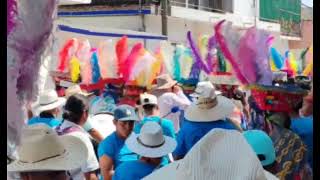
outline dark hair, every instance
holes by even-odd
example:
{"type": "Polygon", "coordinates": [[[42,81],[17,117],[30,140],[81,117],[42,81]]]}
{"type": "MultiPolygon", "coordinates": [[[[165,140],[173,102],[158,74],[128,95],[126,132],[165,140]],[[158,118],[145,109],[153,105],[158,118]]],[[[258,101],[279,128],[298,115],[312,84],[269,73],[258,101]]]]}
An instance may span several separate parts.
{"type": "Polygon", "coordinates": [[[54,116],[51,112],[47,111],[44,111],[40,113],[39,116],[41,118],[54,118],[54,116]]]}
{"type": "Polygon", "coordinates": [[[158,105],[152,104],[145,104],[147,105],[143,105],[143,108],[146,113],[149,114],[156,108],[158,108],[158,105]]]}
{"type": "Polygon", "coordinates": [[[275,173],[279,172],[279,163],[278,165],[277,161],[272,162],[274,163],[264,166],[263,165],[264,170],[265,170],[273,174],[277,174],[275,173]]]}
{"type": "Polygon", "coordinates": [[[296,113],[299,113],[299,110],[302,108],[303,104],[303,99],[301,99],[303,98],[299,99],[299,101],[292,106],[292,110],[296,113]]]}
{"type": "Polygon", "coordinates": [[[89,107],[87,98],[85,96],[78,94],[77,94],[69,97],[64,107],[64,109],[63,118],[68,120],[74,123],[78,124],[81,118],[81,117],[85,111],[88,111],[88,107],[89,107]]]}

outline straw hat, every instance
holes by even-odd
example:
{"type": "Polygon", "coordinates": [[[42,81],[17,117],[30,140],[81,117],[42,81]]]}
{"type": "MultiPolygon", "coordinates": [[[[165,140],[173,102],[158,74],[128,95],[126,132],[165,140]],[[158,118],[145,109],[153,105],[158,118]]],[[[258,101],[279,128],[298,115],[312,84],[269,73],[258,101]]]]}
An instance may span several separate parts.
{"type": "Polygon", "coordinates": [[[91,95],[94,93],[87,93],[82,91],[80,86],[76,84],[76,85],[71,86],[66,89],[65,92],[65,97],[67,98],[71,96],[76,94],[80,94],[86,96],[86,97],[91,95]]]}
{"type": "Polygon", "coordinates": [[[138,134],[132,133],[126,141],[126,144],[130,150],[139,155],[144,157],[155,158],[162,157],[169,154],[169,153],[173,152],[176,147],[177,143],[176,142],[173,138],[163,135],[163,132],[161,127],[158,123],[154,122],[146,122],[142,127],[140,133],[141,134],[138,134]]]}
{"type": "Polygon", "coordinates": [[[234,130],[214,129],[206,135],[197,143],[193,147],[182,160],[176,161],[158,170],[143,179],[146,180],[160,180],[164,179],[177,180],[201,180],[214,179],[221,180],[219,179],[228,180],[262,180],[277,179],[275,176],[265,171],[255,153],[240,132],[234,130]]]}
{"type": "Polygon", "coordinates": [[[39,101],[35,104],[34,108],[35,114],[38,114],[44,111],[51,110],[55,108],[57,108],[62,106],[65,104],[66,100],[63,98],[58,97],[57,92],[54,90],[46,90],[40,94],[39,101]]]}
{"type": "Polygon", "coordinates": [[[75,169],[81,166],[86,160],[88,156],[88,152],[86,147],[83,141],[76,137],[68,135],[62,136],[58,136],[54,130],[43,124],[34,125],[28,126],[22,130],[21,140],[21,144],[18,148],[18,155],[19,159],[13,162],[6,167],[8,171],[22,172],[41,171],[45,171],[49,170],[51,171],[70,170],[75,169]]]}
{"type": "Polygon", "coordinates": [[[215,87],[208,81],[204,81],[206,82],[199,82],[196,89],[194,94],[190,95],[197,98],[197,100],[190,105],[186,110],[185,114],[185,118],[190,121],[197,122],[208,122],[220,120],[225,118],[229,116],[233,111],[235,106],[233,102],[229,99],[223,96],[219,96],[220,92],[215,90],[215,87]]]}
{"type": "Polygon", "coordinates": [[[220,75],[213,75],[209,76],[209,79],[211,83],[219,85],[240,85],[240,84],[237,79],[237,78],[232,75],[222,75],[218,74],[220,75]]]}
{"type": "Polygon", "coordinates": [[[173,80],[170,76],[169,74],[163,74],[159,76],[156,79],[157,85],[152,88],[153,90],[157,90],[166,89],[170,88],[176,84],[177,84],[177,81],[173,80]]]}

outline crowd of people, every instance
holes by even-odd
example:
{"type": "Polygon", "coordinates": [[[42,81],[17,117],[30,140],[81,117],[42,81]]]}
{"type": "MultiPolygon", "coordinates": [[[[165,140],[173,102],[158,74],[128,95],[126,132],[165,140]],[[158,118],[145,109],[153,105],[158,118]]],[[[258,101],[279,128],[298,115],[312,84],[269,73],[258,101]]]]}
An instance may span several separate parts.
{"type": "Polygon", "coordinates": [[[313,91],[312,86],[307,90],[308,94],[300,97],[297,101],[290,105],[292,112],[276,112],[262,110],[250,93],[240,89],[238,85],[231,85],[227,88],[209,81],[198,82],[193,94],[186,95],[181,87],[167,73],[156,77],[156,84],[151,90],[142,94],[134,107],[126,104],[117,105],[114,101],[103,101],[111,97],[97,96],[92,93],[86,93],[77,85],[67,88],[65,97],[58,97],[57,92],[53,90],[47,90],[41,93],[37,104],[30,109],[29,119],[22,132],[21,143],[17,150],[17,158],[12,160],[8,164],[8,171],[16,173],[21,180],[64,180],[68,179],[79,180],[120,180],[193,179],[202,180],[206,179],[247,180],[282,179],[307,180],[313,178],[313,91]],[[98,115],[100,124],[92,122],[98,115]]]}

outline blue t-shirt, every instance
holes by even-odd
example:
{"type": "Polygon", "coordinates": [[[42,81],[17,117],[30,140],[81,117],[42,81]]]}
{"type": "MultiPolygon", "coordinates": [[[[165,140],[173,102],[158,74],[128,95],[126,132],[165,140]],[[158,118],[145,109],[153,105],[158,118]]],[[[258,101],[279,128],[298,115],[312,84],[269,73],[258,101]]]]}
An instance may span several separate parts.
{"type": "Polygon", "coordinates": [[[34,117],[32,118],[28,121],[28,125],[31,125],[41,123],[47,124],[49,127],[54,128],[61,124],[62,121],[58,119],[54,118],[46,118],[34,117]]]}
{"type": "Polygon", "coordinates": [[[308,162],[309,162],[311,167],[313,167],[313,118],[311,117],[301,117],[297,118],[291,119],[291,130],[300,136],[300,137],[307,147],[308,151],[308,162]]]}
{"type": "Polygon", "coordinates": [[[227,121],[223,120],[214,121],[210,122],[192,122],[185,119],[182,127],[181,127],[179,132],[177,136],[177,146],[174,152],[173,153],[174,156],[184,157],[191,148],[204,136],[210,131],[215,128],[230,129],[236,129],[233,124],[227,121]]]}
{"type": "Polygon", "coordinates": [[[125,140],[119,138],[115,131],[112,134],[107,137],[99,144],[98,149],[98,155],[100,159],[103,155],[106,155],[113,160],[114,164],[114,169],[123,162],[128,161],[133,161],[138,159],[138,157],[136,154],[129,150],[125,144],[125,140]]]}
{"type": "Polygon", "coordinates": [[[112,180],[140,180],[153,172],[156,168],[156,166],[145,163],[141,161],[137,160],[138,161],[133,161],[122,163],[115,171],[114,176],[113,174],[112,180]]]}
{"type": "MultiPolygon", "coordinates": [[[[157,116],[154,116],[150,117],[146,117],[140,122],[138,122],[135,124],[134,131],[136,134],[139,134],[142,126],[147,122],[155,122],[160,123],[160,124],[162,128],[164,136],[165,135],[173,138],[176,139],[175,131],[173,122],[167,119],[162,118],[162,120],[157,116]]],[[[169,164],[170,161],[168,156],[164,156],[161,163],[161,167],[166,165],[169,164]]]]}
{"type": "Polygon", "coordinates": [[[174,126],[173,122],[167,119],[163,118],[162,117],[162,121],[161,118],[157,116],[153,116],[149,117],[144,117],[142,121],[136,123],[134,128],[134,132],[137,134],[139,134],[142,126],[147,122],[156,122],[160,124],[162,128],[164,136],[165,135],[171,137],[175,139],[176,138],[175,133],[174,126]]]}

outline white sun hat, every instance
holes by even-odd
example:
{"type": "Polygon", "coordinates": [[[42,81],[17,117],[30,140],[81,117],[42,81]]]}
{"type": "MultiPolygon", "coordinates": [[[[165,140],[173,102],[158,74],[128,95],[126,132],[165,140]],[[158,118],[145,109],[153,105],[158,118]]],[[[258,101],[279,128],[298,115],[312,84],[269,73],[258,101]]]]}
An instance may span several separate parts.
{"type": "Polygon", "coordinates": [[[140,133],[141,134],[138,134],[132,133],[126,141],[126,144],[130,150],[139,155],[144,157],[155,158],[162,157],[169,154],[169,153],[173,152],[176,147],[177,143],[176,142],[173,138],[163,135],[163,132],[161,127],[158,123],[154,122],[146,122],[142,127],[140,133]]]}
{"type": "Polygon", "coordinates": [[[154,95],[146,93],[144,93],[140,95],[140,101],[142,106],[150,104],[156,105],[158,104],[157,97],[154,95]]]}
{"type": "Polygon", "coordinates": [[[68,135],[60,136],[52,129],[47,126],[43,124],[35,124],[37,125],[26,126],[22,131],[21,139],[21,143],[17,150],[19,159],[7,165],[7,170],[11,172],[21,172],[44,171],[51,171],[70,170],[78,168],[85,163],[88,156],[88,151],[84,142],[80,139],[76,137],[68,135]]]}
{"type": "Polygon", "coordinates": [[[51,110],[55,108],[57,108],[62,106],[65,104],[66,100],[65,98],[58,97],[57,92],[54,90],[46,90],[40,94],[39,100],[34,107],[35,114],[38,114],[44,111],[51,110]]]}
{"type": "Polygon", "coordinates": [[[65,97],[67,98],[71,96],[76,94],[80,94],[85,96],[87,97],[93,94],[94,93],[87,93],[81,90],[81,87],[77,84],[72,86],[71,86],[66,89],[65,92],[65,97]]]}
{"type": "Polygon", "coordinates": [[[264,170],[257,156],[240,132],[233,130],[226,130],[217,128],[211,131],[198,142],[193,147],[182,160],[176,161],[156,171],[143,179],[144,180],[161,180],[165,179],[176,180],[206,180],[210,179],[225,180],[276,180],[277,178],[270,173],[264,170]]]}
{"type": "Polygon", "coordinates": [[[215,88],[210,82],[206,81],[204,82],[200,82],[198,83],[194,94],[193,92],[192,96],[197,98],[186,110],[185,114],[185,118],[190,121],[197,122],[208,122],[212,121],[221,120],[229,116],[233,111],[235,106],[231,99],[229,99],[223,96],[218,95],[221,94],[218,90],[217,92],[215,88]]]}

